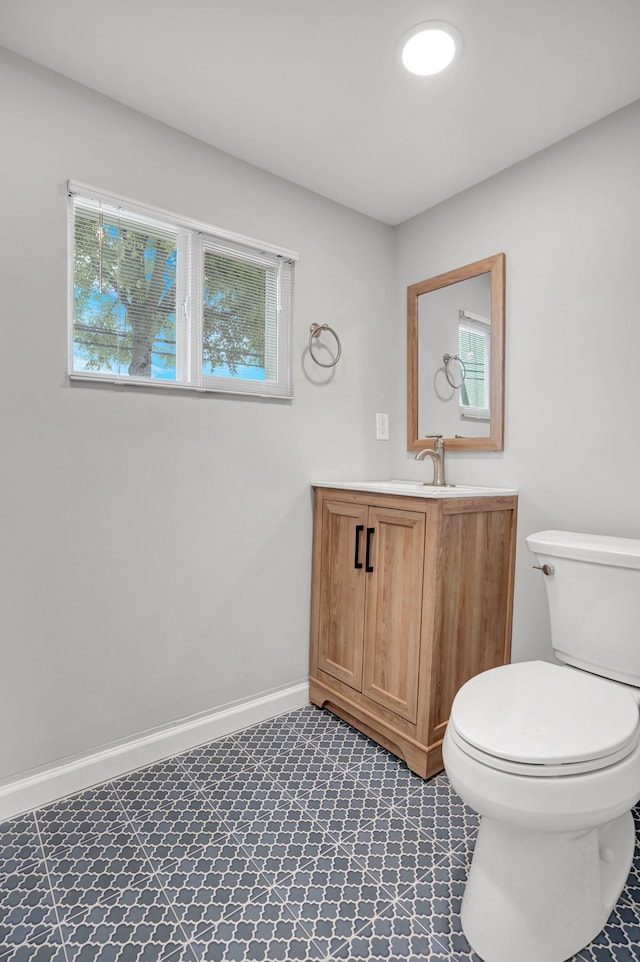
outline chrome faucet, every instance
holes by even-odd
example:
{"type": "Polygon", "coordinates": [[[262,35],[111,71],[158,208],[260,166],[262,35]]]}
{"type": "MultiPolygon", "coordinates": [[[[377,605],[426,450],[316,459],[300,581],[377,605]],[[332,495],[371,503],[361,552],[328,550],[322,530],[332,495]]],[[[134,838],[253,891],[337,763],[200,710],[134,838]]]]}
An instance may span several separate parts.
{"type": "Polygon", "coordinates": [[[433,461],[434,474],[432,482],[424,482],[425,485],[438,486],[445,486],[445,468],[444,463],[445,443],[442,435],[434,435],[434,449],[427,448],[420,451],[416,454],[416,460],[421,461],[428,457],[433,461]]]}

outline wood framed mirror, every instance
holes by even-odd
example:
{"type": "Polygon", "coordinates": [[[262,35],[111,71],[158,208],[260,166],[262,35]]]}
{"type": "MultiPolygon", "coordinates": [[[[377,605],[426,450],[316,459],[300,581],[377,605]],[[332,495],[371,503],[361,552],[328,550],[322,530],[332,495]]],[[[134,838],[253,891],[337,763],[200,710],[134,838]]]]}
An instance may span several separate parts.
{"type": "Polygon", "coordinates": [[[505,328],[505,254],[501,253],[412,285],[407,289],[407,446],[411,452],[433,447],[433,435],[443,435],[447,450],[475,450],[498,451],[504,448],[504,350],[505,328]]]}

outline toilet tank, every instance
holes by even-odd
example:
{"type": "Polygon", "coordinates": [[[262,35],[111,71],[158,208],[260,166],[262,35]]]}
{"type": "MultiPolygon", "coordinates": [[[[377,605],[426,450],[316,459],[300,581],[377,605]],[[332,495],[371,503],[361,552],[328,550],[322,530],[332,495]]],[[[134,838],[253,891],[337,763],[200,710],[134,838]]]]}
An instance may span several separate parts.
{"type": "Polygon", "coordinates": [[[550,530],[532,534],[526,538],[529,549],[536,557],[538,565],[552,565],[554,572],[543,577],[548,599],[553,649],[557,658],[566,663],[614,680],[640,687],[640,540],[550,530]]]}

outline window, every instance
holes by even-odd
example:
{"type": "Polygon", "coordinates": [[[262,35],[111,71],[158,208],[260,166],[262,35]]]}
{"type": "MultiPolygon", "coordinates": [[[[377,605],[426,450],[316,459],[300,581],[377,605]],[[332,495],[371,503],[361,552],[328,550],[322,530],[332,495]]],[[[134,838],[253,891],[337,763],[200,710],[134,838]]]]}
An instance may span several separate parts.
{"type": "Polygon", "coordinates": [[[70,183],[71,310],[69,361],[70,378],[282,397],[292,397],[290,352],[294,265],[297,255],[78,185],[70,183]]]}
{"type": "Polygon", "coordinates": [[[460,414],[465,419],[490,420],[490,357],[491,323],[489,319],[467,311],[459,310],[459,356],[464,363],[465,375],[460,390],[460,414]]]}

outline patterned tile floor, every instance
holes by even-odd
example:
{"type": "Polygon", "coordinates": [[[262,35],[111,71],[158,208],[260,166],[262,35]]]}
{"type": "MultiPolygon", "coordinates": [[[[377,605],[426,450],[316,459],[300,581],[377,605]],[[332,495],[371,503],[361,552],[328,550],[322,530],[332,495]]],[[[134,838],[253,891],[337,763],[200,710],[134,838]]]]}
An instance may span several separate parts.
{"type": "MultiPolygon", "coordinates": [[[[458,911],[479,820],[450,789],[445,774],[424,783],[391,755],[329,714],[309,706],[0,825],[0,962],[292,962],[296,960],[478,962],[461,932],[458,911]]],[[[629,882],[604,932],[575,958],[577,962],[640,962],[640,852],[639,848],[629,882]]]]}

